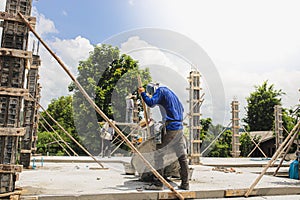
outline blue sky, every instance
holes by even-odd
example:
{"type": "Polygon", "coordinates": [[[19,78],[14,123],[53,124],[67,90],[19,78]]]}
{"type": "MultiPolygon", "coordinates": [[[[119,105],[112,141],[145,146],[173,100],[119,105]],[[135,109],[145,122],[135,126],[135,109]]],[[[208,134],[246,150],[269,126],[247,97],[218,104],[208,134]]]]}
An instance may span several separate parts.
{"type": "MultiPolygon", "coordinates": [[[[300,87],[300,25],[299,1],[295,0],[247,0],[243,1],[237,0],[139,0],[86,0],[33,0],[33,15],[37,17],[37,31],[75,75],[78,62],[87,58],[89,52],[93,49],[92,45],[102,43],[103,41],[118,44],[122,51],[129,54],[143,66],[160,65],[167,66],[185,79],[191,67],[200,68],[200,73],[207,71],[203,77],[203,91],[205,95],[205,101],[202,107],[203,117],[209,117],[214,116],[214,122],[227,125],[230,118],[230,102],[235,98],[240,101],[241,118],[244,117],[246,102],[245,98],[254,90],[254,85],[260,85],[266,80],[275,85],[275,89],[281,89],[287,94],[282,98],[283,106],[289,108],[299,104],[300,93],[297,91],[300,87]],[[151,37],[153,32],[143,28],[150,28],[170,31],[170,37],[151,37]],[[188,58],[199,54],[208,61],[203,63],[188,58]],[[214,84],[214,80],[221,79],[221,84],[214,84]],[[208,66],[213,70],[212,74],[208,74],[208,66]],[[195,46],[200,47],[196,52],[195,46]],[[224,99],[218,98],[223,95],[224,99]]],[[[40,54],[42,61],[41,73],[42,95],[42,103],[45,107],[53,98],[68,94],[67,89],[70,80],[45,50],[41,47],[40,54]]],[[[166,75],[164,80],[159,80],[177,88],[176,81],[166,75]]],[[[177,91],[185,103],[186,96],[185,85],[184,89],[177,91]]],[[[0,5],[3,11],[4,2],[0,1],[0,5]]]]}
{"type": "Polygon", "coordinates": [[[145,22],[140,15],[140,13],[146,14],[145,12],[141,12],[140,9],[145,9],[141,3],[132,1],[122,0],[112,0],[108,1],[100,0],[89,0],[87,4],[86,1],[72,0],[66,0],[62,1],[58,0],[53,0],[49,1],[43,0],[33,1],[35,6],[38,10],[38,12],[44,14],[46,17],[55,22],[55,26],[59,33],[57,36],[63,39],[74,38],[79,35],[85,38],[88,38],[93,45],[101,42],[111,36],[127,30],[133,29],[138,27],[151,26],[151,22],[145,22]]]}

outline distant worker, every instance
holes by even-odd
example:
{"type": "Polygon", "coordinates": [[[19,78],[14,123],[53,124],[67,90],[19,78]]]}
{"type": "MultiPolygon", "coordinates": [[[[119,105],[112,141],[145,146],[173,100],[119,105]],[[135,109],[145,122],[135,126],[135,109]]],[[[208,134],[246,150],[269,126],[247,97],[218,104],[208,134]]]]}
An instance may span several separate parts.
{"type": "MultiPolygon", "coordinates": [[[[183,113],[184,109],[180,101],[173,91],[166,87],[159,87],[159,84],[155,83],[149,83],[146,88],[147,93],[153,97],[149,97],[146,93],[144,87],[139,87],[138,91],[141,95],[145,103],[150,107],[159,106],[162,117],[162,121],[164,122],[166,132],[161,135],[161,144],[156,144],[156,149],[159,153],[155,157],[155,166],[158,170],[158,171],[163,177],[164,169],[164,156],[175,152],[180,166],[180,171],[181,185],[177,187],[180,189],[189,190],[189,184],[188,175],[189,169],[187,160],[186,145],[183,138],[183,113]]],[[[163,184],[157,179],[155,179],[154,183],[145,189],[152,190],[159,190],[163,189],[163,184]]]]}
{"type": "Polygon", "coordinates": [[[133,123],[133,115],[134,103],[133,98],[135,97],[131,94],[128,94],[125,99],[126,101],[126,111],[125,122],[128,123],[133,123]]]}
{"type": "MultiPolygon", "coordinates": [[[[106,121],[101,130],[101,134],[100,135],[102,139],[102,146],[101,153],[102,157],[104,157],[106,156],[110,158],[111,156],[111,142],[113,138],[115,131],[113,127],[112,128],[108,122],[107,123],[106,121]]],[[[113,122],[112,119],[111,121],[113,122]]]]}

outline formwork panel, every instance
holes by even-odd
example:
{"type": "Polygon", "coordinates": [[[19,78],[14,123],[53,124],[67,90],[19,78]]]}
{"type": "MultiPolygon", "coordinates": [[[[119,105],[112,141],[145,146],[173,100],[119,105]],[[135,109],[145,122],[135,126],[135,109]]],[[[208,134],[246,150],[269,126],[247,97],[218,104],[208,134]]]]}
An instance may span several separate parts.
{"type": "Polygon", "coordinates": [[[20,111],[21,97],[9,96],[0,96],[0,106],[1,110],[0,117],[0,127],[13,127],[15,128],[19,126],[19,117],[20,111]]]}
{"type": "Polygon", "coordinates": [[[3,87],[23,88],[24,86],[24,82],[25,62],[26,64],[25,59],[21,58],[11,57],[7,56],[4,56],[0,57],[0,86],[3,87]]]}
{"type": "Polygon", "coordinates": [[[16,175],[8,172],[9,173],[0,173],[0,193],[4,193],[13,192],[15,187],[15,180],[16,175]]]}
{"type": "Polygon", "coordinates": [[[32,4],[32,0],[6,0],[6,12],[17,14],[19,12],[20,12],[24,15],[30,15],[31,13],[32,4]]]}
{"type": "Polygon", "coordinates": [[[1,164],[12,164],[16,163],[16,155],[17,151],[18,137],[16,136],[1,136],[0,139],[0,150],[1,148],[0,156],[0,160],[1,164]]]}
{"type": "Polygon", "coordinates": [[[28,39],[29,30],[28,29],[24,23],[22,23],[14,21],[4,21],[3,23],[2,42],[2,48],[9,48],[14,49],[25,50],[27,49],[28,39]]]}
{"type": "MultiPolygon", "coordinates": [[[[0,94],[0,126],[4,130],[2,135],[0,137],[0,163],[3,164],[14,165],[17,159],[18,139],[21,135],[17,135],[17,129],[13,128],[20,128],[20,118],[21,102],[23,98],[22,95],[18,96],[12,96],[4,94],[0,94]]],[[[17,55],[0,55],[0,87],[9,88],[24,88],[25,68],[28,58],[21,57],[17,55]]],[[[25,23],[15,19],[10,19],[6,18],[2,23],[2,33],[1,48],[27,51],[29,30],[25,23]]],[[[6,0],[6,5],[5,12],[17,16],[18,12],[26,16],[30,16],[32,7],[32,0],[6,0]]],[[[16,176],[13,172],[0,173],[0,193],[5,193],[14,191],[16,176]]],[[[23,137],[26,129],[22,134],[23,137]]],[[[30,91],[34,93],[34,89],[30,91]]]]}

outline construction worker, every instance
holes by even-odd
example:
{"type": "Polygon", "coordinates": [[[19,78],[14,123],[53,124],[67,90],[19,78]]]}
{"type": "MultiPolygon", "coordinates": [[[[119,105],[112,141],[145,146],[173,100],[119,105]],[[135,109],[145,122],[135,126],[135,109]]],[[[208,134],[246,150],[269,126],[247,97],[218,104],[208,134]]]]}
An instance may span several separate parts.
{"type": "MultiPolygon", "coordinates": [[[[106,157],[110,158],[111,156],[111,142],[113,138],[115,131],[113,127],[112,128],[108,122],[105,122],[101,131],[100,137],[102,138],[102,146],[101,153],[102,157],[108,156],[106,157]]],[[[113,119],[112,121],[111,119],[110,121],[114,123],[113,119]]]]}
{"type": "MultiPolygon", "coordinates": [[[[183,138],[183,126],[182,122],[183,118],[183,113],[184,109],[180,101],[173,91],[166,87],[159,87],[159,83],[149,83],[146,88],[147,93],[151,96],[147,95],[143,87],[139,87],[138,91],[141,96],[146,104],[150,107],[159,106],[162,117],[162,121],[164,122],[166,131],[161,135],[162,139],[160,144],[156,144],[156,147],[158,154],[154,159],[155,161],[155,167],[159,170],[157,170],[163,177],[164,167],[164,156],[171,153],[175,153],[180,165],[180,171],[181,185],[177,187],[180,189],[189,190],[189,186],[188,173],[189,169],[187,160],[186,145],[183,138]]],[[[159,190],[163,189],[163,184],[157,179],[155,179],[154,183],[145,189],[152,190],[159,190]]]]}
{"type": "Polygon", "coordinates": [[[125,101],[126,99],[126,111],[125,122],[128,123],[133,123],[133,116],[134,102],[133,100],[134,96],[130,93],[126,96],[125,101]]]}

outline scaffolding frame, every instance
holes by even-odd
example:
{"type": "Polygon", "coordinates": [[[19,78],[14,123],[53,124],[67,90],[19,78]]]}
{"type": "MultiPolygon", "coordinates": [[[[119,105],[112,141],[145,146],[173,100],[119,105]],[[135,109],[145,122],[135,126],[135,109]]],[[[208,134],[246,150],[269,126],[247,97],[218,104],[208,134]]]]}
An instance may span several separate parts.
{"type": "Polygon", "coordinates": [[[240,129],[239,122],[239,103],[237,100],[233,100],[231,104],[232,112],[231,110],[232,116],[232,128],[231,126],[232,132],[232,149],[231,153],[232,157],[236,158],[240,156],[241,151],[240,150],[240,145],[241,145],[239,141],[239,136],[240,138],[239,131],[239,127],[240,129]]]}
{"type": "Polygon", "coordinates": [[[190,164],[200,164],[201,149],[201,145],[202,141],[200,137],[201,129],[200,118],[201,120],[201,114],[200,110],[201,104],[203,100],[201,98],[201,91],[202,89],[200,85],[200,81],[201,75],[199,71],[194,70],[190,72],[190,76],[188,77],[189,85],[189,102],[188,100],[189,105],[189,109],[190,111],[188,117],[189,115],[189,146],[188,151],[189,149],[190,164]]]}

